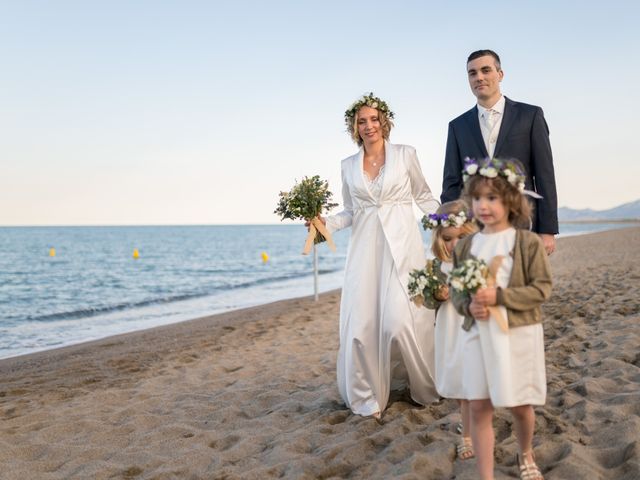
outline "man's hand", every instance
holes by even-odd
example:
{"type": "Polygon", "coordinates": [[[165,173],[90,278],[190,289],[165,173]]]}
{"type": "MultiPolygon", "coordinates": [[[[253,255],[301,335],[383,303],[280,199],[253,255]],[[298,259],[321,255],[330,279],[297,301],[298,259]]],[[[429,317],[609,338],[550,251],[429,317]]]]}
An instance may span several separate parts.
{"type": "Polygon", "coordinates": [[[542,234],[539,234],[543,242],[545,250],[547,254],[547,255],[551,255],[555,250],[556,246],[555,236],[551,234],[546,234],[540,233],[542,234]]]}

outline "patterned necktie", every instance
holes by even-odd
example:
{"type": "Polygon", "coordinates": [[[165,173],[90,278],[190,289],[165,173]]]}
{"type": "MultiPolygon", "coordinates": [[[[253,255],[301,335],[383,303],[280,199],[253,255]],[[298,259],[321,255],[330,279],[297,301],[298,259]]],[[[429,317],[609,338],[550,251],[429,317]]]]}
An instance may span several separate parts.
{"type": "Polygon", "coordinates": [[[486,125],[489,132],[490,133],[492,132],[493,128],[494,128],[498,118],[498,112],[492,109],[488,109],[483,116],[486,125]]]}

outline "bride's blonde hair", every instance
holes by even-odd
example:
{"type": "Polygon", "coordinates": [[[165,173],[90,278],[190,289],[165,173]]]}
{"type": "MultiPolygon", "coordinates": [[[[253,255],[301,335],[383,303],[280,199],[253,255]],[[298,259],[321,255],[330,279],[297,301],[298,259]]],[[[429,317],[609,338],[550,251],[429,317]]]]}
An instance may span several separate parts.
{"type": "Polygon", "coordinates": [[[354,102],[345,112],[345,121],[348,132],[354,142],[361,146],[363,141],[358,132],[358,113],[364,105],[377,110],[384,140],[389,140],[390,132],[394,125],[393,122],[394,114],[390,109],[386,102],[370,92],[364,95],[354,102]]]}

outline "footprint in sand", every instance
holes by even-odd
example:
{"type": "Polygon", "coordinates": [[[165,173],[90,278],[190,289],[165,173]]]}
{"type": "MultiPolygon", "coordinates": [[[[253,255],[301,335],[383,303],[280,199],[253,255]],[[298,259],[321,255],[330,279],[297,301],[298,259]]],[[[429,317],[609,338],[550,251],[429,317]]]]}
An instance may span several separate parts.
{"type": "Polygon", "coordinates": [[[238,443],[242,439],[237,435],[232,434],[220,439],[211,441],[208,445],[210,448],[215,449],[220,451],[224,451],[229,449],[238,443]]]}
{"type": "Polygon", "coordinates": [[[349,416],[349,412],[336,412],[329,415],[326,421],[329,425],[336,425],[342,423],[344,423],[349,416]]]}
{"type": "Polygon", "coordinates": [[[238,371],[244,368],[243,364],[238,366],[234,366],[230,367],[223,366],[223,370],[224,369],[226,373],[233,373],[238,371]]]}
{"type": "Polygon", "coordinates": [[[139,467],[135,466],[131,467],[130,467],[122,473],[122,477],[127,480],[132,479],[142,474],[143,470],[139,467]]]}

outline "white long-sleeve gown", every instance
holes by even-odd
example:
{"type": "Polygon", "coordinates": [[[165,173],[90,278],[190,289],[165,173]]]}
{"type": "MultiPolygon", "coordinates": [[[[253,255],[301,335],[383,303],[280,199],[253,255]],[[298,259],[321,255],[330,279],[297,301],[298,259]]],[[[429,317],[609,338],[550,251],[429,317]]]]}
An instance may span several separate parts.
{"type": "Polygon", "coordinates": [[[327,218],[327,229],[334,231],[350,226],[352,230],[346,265],[340,312],[340,345],[337,362],[338,387],[343,400],[354,413],[366,416],[385,410],[391,391],[409,386],[413,401],[424,404],[437,400],[438,396],[434,386],[434,311],[416,307],[409,298],[407,288],[409,273],[412,269],[425,267],[425,256],[422,238],[413,210],[413,200],[424,213],[433,213],[439,204],[434,198],[425,180],[414,147],[385,143],[385,171],[379,196],[372,195],[363,170],[363,150],[342,161],[343,211],[327,218]]]}

